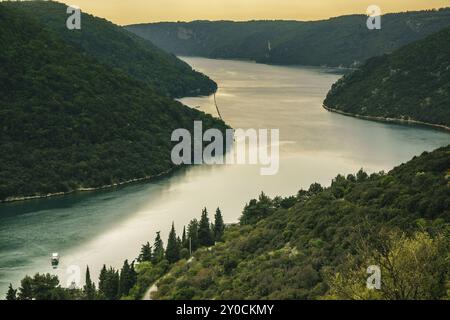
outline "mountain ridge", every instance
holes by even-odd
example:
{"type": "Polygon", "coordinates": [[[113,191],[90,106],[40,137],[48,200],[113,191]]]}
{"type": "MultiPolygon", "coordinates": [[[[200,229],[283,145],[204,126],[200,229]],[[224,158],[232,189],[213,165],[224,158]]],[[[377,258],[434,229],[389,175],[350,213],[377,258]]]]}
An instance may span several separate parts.
{"type": "Polygon", "coordinates": [[[359,65],[369,58],[392,51],[406,44],[420,39],[449,25],[450,17],[450,8],[443,8],[438,10],[418,11],[382,15],[382,30],[368,30],[366,25],[367,15],[350,15],[335,17],[325,20],[312,21],[260,20],[239,22],[221,21],[168,22],[130,25],[124,27],[144,38],[148,39],[167,51],[181,55],[226,59],[248,59],[263,63],[287,65],[343,66],[347,67],[359,65]]]}
{"type": "Polygon", "coordinates": [[[60,39],[96,58],[101,62],[113,69],[119,69],[136,79],[150,84],[162,94],[177,98],[188,96],[209,95],[217,91],[217,84],[207,76],[192,69],[188,64],[174,56],[162,50],[149,41],[141,38],[103,18],[95,16],[82,12],[81,17],[81,30],[67,30],[66,25],[67,16],[66,11],[67,5],[52,1],[26,1],[24,2],[3,2],[3,5],[14,8],[30,15],[41,22],[41,26],[58,35],[60,39]]]}

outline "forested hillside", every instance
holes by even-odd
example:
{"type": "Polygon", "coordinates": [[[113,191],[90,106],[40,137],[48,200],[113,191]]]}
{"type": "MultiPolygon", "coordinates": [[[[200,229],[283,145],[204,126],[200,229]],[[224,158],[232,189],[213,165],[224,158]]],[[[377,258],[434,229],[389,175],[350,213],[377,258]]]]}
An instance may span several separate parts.
{"type": "MultiPolygon", "coordinates": [[[[399,299],[448,299],[449,263],[450,181],[450,145],[430,153],[425,153],[394,169],[390,172],[368,175],[363,171],[345,177],[339,174],[327,189],[315,183],[306,191],[302,190],[295,196],[283,199],[279,198],[271,199],[263,194],[257,199],[252,200],[245,206],[239,225],[226,228],[222,241],[210,248],[197,250],[192,261],[179,260],[158,283],[158,292],[153,297],[159,299],[399,299]],[[382,280],[381,290],[366,289],[367,269],[369,265],[377,265],[381,268],[382,280]]],[[[188,232],[187,237],[197,238],[188,232]]]]}
{"type": "Polygon", "coordinates": [[[170,158],[172,131],[177,128],[193,128],[193,120],[202,120],[204,127],[226,128],[224,123],[163,96],[156,92],[148,84],[136,80],[120,70],[108,67],[78,48],[60,40],[59,35],[49,31],[31,16],[4,3],[0,4],[0,201],[13,197],[32,196],[102,186],[165,173],[174,167],[170,158]]]}
{"type": "Polygon", "coordinates": [[[450,27],[443,30],[424,39],[401,48],[390,54],[370,59],[359,69],[345,76],[333,85],[324,103],[325,107],[348,113],[365,116],[418,121],[450,127],[450,27]]]}
{"type": "Polygon", "coordinates": [[[218,207],[212,220],[204,207],[200,219],[194,219],[182,229],[181,237],[177,235],[173,223],[166,243],[158,231],[152,246],[149,241],[143,245],[137,259],[130,262],[126,259],[121,269],[102,267],[96,288],[87,267],[84,287],[63,288],[57,277],[49,274],[37,274],[23,278],[17,290],[11,284],[5,299],[12,300],[53,300],[70,299],[98,300],[141,299],[150,286],[157,284],[157,291],[153,291],[152,299],[387,299],[392,300],[449,299],[450,264],[449,260],[450,184],[450,145],[412,159],[389,172],[368,175],[362,170],[355,175],[337,176],[327,189],[316,183],[307,190],[300,190],[296,196],[270,199],[263,192],[258,199],[251,200],[244,208],[239,225],[225,227],[221,211],[218,207]],[[381,272],[381,286],[379,290],[367,289],[368,266],[378,266],[381,272]]]}
{"type": "Polygon", "coordinates": [[[158,46],[170,52],[182,55],[232,59],[248,59],[271,64],[299,64],[303,65],[352,66],[358,65],[371,57],[390,52],[411,42],[421,39],[430,34],[450,25],[450,8],[438,10],[388,14],[382,16],[382,25],[381,30],[369,30],[366,25],[367,16],[363,15],[352,15],[333,18],[327,20],[306,22],[292,21],[256,21],[242,22],[220,21],[213,22],[203,21],[168,23],[138,24],[127,26],[127,29],[142,37],[150,40],[158,46]]]}
{"type": "Polygon", "coordinates": [[[81,19],[81,30],[68,30],[66,26],[66,19],[70,16],[66,13],[67,5],[51,1],[31,1],[19,2],[4,2],[2,5],[20,10],[31,15],[42,23],[41,28],[44,27],[58,34],[61,39],[73,46],[74,50],[83,51],[92,56],[112,69],[118,69],[139,80],[144,81],[153,86],[161,93],[176,97],[212,94],[217,89],[217,85],[205,75],[195,71],[186,63],[158,48],[149,41],[136,36],[130,32],[104,19],[83,13],[81,19]]]}

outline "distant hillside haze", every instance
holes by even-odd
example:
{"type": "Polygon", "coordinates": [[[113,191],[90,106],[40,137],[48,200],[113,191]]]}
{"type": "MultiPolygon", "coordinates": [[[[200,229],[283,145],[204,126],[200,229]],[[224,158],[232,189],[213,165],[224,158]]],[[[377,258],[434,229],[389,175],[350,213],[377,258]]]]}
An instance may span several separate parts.
{"type": "Polygon", "coordinates": [[[369,117],[418,121],[450,128],[450,27],[446,28],[426,38],[401,48],[391,54],[369,59],[361,68],[345,76],[333,85],[324,103],[326,107],[341,112],[369,117]]]}
{"type": "Polygon", "coordinates": [[[165,95],[176,97],[206,95],[212,94],[217,88],[216,84],[206,76],[193,70],[188,64],[158,48],[149,41],[145,40],[102,18],[83,13],[81,19],[81,30],[68,30],[66,26],[66,19],[70,16],[66,13],[67,5],[55,2],[41,1],[28,1],[26,2],[3,2],[2,5],[22,11],[31,15],[40,21],[44,27],[56,33],[62,40],[94,57],[100,62],[114,69],[118,69],[138,80],[146,82],[165,95]]]}
{"type": "Polygon", "coordinates": [[[391,52],[404,45],[421,39],[450,25],[450,8],[446,9],[389,14],[382,16],[381,30],[369,30],[366,25],[367,15],[352,15],[333,18],[327,20],[306,22],[294,21],[256,21],[242,22],[220,21],[168,22],[130,25],[125,28],[164,49],[178,55],[231,59],[248,59],[263,63],[286,65],[342,66],[347,67],[359,65],[369,58],[391,52]]]}

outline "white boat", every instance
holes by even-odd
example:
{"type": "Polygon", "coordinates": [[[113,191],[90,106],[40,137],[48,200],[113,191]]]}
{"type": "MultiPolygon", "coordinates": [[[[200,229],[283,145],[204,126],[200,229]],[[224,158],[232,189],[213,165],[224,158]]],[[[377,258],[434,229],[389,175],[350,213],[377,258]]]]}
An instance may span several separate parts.
{"type": "Polygon", "coordinates": [[[51,264],[53,268],[57,268],[57,267],[59,263],[59,254],[57,253],[53,253],[51,259],[51,264]]]}

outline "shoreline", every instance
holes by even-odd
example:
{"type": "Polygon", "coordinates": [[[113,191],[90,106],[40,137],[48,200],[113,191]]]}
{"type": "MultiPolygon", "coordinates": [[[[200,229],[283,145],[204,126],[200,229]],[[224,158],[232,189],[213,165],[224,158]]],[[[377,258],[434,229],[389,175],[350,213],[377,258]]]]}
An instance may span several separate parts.
{"type": "Polygon", "coordinates": [[[175,171],[178,167],[175,167],[155,175],[132,179],[121,182],[115,183],[110,185],[106,185],[98,187],[86,188],[80,188],[65,192],[59,192],[51,193],[43,195],[23,196],[16,196],[7,198],[3,200],[0,200],[0,204],[5,203],[10,203],[22,201],[41,199],[68,195],[79,192],[83,192],[96,191],[108,189],[129,184],[151,180],[167,176],[175,171]]]}
{"type": "Polygon", "coordinates": [[[343,72],[357,70],[357,67],[345,66],[320,65],[313,65],[294,63],[283,63],[269,62],[258,60],[242,58],[227,58],[213,57],[194,55],[179,55],[175,54],[178,58],[186,62],[184,59],[195,58],[200,58],[214,60],[234,61],[239,62],[245,62],[270,66],[284,67],[295,68],[308,68],[317,69],[315,68],[324,69],[333,69],[341,73],[343,72]]]}
{"type": "MultiPolygon", "coordinates": [[[[174,167],[155,175],[132,179],[110,185],[106,185],[98,187],[86,188],[80,188],[72,190],[65,192],[58,192],[40,195],[26,196],[15,196],[9,197],[3,200],[0,200],[0,204],[32,200],[42,199],[68,195],[73,194],[79,192],[83,192],[96,191],[108,189],[124,185],[136,183],[164,177],[167,176],[180,168],[178,167],[174,167]]],[[[215,89],[211,94],[207,96],[201,95],[191,96],[194,97],[206,97],[211,96],[216,94],[219,88],[218,85],[215,89]]],[[[172,98],[176,101],[182,104],[178,99],[183,99],[181,98],[172,98]]],[[[196,108],[188,106],[184,105],[189,108],[194,109],[196,108]]],[[[212,118],[214,116],[211,114],[212,118]]]]}
{"type": "Polygon", "coordinates": [[[323,108],[328,111],[343,115],[361,119],[386,123],[392,123],[406,125],[417,125],[424,126],[435,129],[443,131],[450,132],[450,127],[443,125],[434,124],[410,119],[408,120],[404,119],[392,118],[388,118],[373,116],[367,116],[346,112],[336,109],[327,107],[323,104],[323,108]]]}

